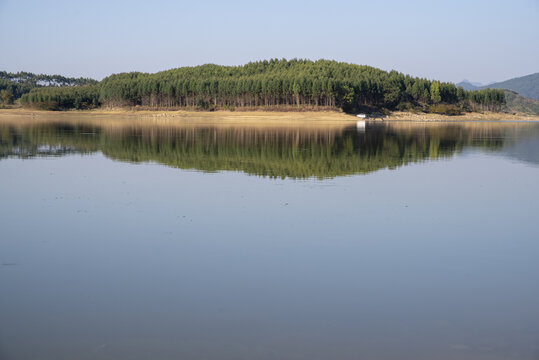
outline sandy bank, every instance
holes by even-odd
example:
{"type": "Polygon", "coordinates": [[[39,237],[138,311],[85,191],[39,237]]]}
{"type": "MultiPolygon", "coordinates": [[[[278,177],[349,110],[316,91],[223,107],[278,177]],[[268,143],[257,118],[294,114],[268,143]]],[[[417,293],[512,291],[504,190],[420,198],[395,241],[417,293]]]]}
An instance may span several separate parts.
{"type": "Polygon", "coordinates": [[[252,112],[241,112],[219,111],[214,112],[178,111],[131,111],[121,110],[105,111],[101,110],[83,111],[44,111],[24,109],[2,109],[0,113],[0,123],[21,124],[31,124],[54,121],[65,121],[73,123],[88,123],[111,126],[178,126],[182,127],[191,126],[244,127],[283,128],[299,127],[320,128],[341,128],[356,124],[357,117],[338,112],[264,112],[260,111],[252,112]]]}
{"type": "MultiPolygon", "coordinates": [[[[254,125],[264,125],[293,123],[297,124],[301,123],[318,124],[349,124],[361,120],[353,115],[335,111],[291,112],[261,111],[243,111],[239,112],[225,111],[206,112],[190,111],[126,110],[108,110],[102,109],[82,111],[78,110],[68,111],[46,111],[17,108],[15,109],[0,109],[0,119],[7,118],[59,119],[77,118],[82,119],[139,119],[150,119],[171,122],[179,121],[190,123],[208,123],[235,124],[246,123],[254,125]]],[[[419,122],[472,121],[539,121],[539,116],[484,112],[486,113],[466,113],[461,115],[451,116],[434,114],[401,112],[393,112],[389,115],[372,117],[366,120],[383,121],[415,121],[419,122]]]]}

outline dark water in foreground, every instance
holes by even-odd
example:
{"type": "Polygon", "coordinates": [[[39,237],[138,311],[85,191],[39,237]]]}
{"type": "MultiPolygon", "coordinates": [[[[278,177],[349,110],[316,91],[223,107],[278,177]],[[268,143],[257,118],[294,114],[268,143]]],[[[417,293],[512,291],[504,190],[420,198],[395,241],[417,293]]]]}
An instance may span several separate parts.
{"type": "Polygon", "coordinates": [[[539,124],[367,124],[365,129],[348,128],[176,126],[108,126],[103,124],[50,122],[34,125],[0,124],[0,360],[54,359],[426,359],[539,359],[539,124]]]}

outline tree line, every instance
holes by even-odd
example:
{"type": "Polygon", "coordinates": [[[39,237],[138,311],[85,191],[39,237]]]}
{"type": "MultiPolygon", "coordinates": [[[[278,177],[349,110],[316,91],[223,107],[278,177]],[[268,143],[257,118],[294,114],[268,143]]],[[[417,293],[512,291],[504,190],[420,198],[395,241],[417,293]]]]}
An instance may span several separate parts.
{"type": "Polygon", "coordinates": [[[417,109],[428,110],[430,106],[443,104],[469,110],[500,110],[505,101],[504,92],[499,90],[466,91],[454,84],[413,77],[394,71],[384,71],[373,67],[326,60],[313,61],[298,59],[286,60],[274,59],[248,63],[240,66],[223,66],[210,64],[193,67],[184,67],[151,74],[137,72],[114,74],[96,84],[63,88],[46,88],[34,89],[21,98],[23,104],[61,109],[82,108],[86,106],[172,108],[225,109],[263,107],[269,108],[290,107],[325,108],[339,108],[346,112],[368,111],[378,109],[417,109]]]}
{"type": "Polygon", "coordinates": [[[58,75],[36,74],[28,72],[22,72],[12,73],[4,71],[0,71],[0,103],[9,104],[20,98],[25,94],[29,93],[32,89],[40,88],[41,89],[49,87],[69,87],[97,84],[98,81],[88,78],[75,78],[58,75]]]}

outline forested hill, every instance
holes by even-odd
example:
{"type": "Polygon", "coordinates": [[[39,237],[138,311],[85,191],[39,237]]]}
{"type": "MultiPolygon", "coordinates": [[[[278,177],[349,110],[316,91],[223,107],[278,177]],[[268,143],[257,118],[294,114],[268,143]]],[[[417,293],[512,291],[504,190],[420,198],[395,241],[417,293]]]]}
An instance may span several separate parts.
{"type": "Polygon", "coordinates": [[[535,115],[539,115],[539,101],[522,96],[515,92],[510,90],[504,90],[506,100],[506,104],[504,105],[503,110],[510,113],[521,113],[535,115]]]}
{"type": "Polygon", "coordinates": [[[55,86],[53,87],[68,86],[74,86],[92,84],[97,84],[97,80],[86,78],[71,78],[59,75],[36,74],[28,72],[22,72],[12,73],[4,71],[0,71],[0,91],[2,91],[2,97],[0,100],[7,102],[9,98],[16,99],[36,88],[55,86]]]}
{"type": "Polygon", "coordinates": [[[491,89],[502,89],[511,90],[525,97],[536,100],[539,100],[539,73],[535,73],[528,75],[524,76],[510,79],[505,81],[495,83],[483,86],[475,86],[469,82],[464,81],[456,85],[461,85],[464,89],[473,90],[479,90],[488,88],[491,89]]]}
{"type": "Polygon", "coordinates": [[[525,97],[536,100],[539,100],[539,73],[535,73],[526,76],[515,78],[501,82],[491,84],[483,88],[498,89],[505,89],[514,91],[525,97]]]}
{"type": "Polygon", "coordinates": [[[326,60],[311,61],[298,59],[288,60],[273,59],[249,63],[241,66],[220,66],[211,64],[193,67],[184,67],[152,74],[135,72],[109,76],[96,85],[37,89],[22,97],[22,103],[26,105],[52,109],[80,108],[100,106],[166,108],[228,109],[243,108],[308,108],[341,109],[347,112],[366,111],[377,109],[446,109],[457,111],[470,109],[499,111],[505,101],[503,92],[498,90],[488,90],[469,92],[457,87],[453,84],[418,78],[392,71],[388,72],[372,67],[326,60]]]}

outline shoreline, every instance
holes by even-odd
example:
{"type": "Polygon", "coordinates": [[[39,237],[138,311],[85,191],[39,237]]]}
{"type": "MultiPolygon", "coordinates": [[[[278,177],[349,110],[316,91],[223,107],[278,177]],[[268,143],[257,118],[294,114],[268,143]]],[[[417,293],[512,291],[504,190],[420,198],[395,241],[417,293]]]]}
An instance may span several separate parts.
{"type": "Polygon", "coordinates": [[[398,112],[393,112],[384,118],[384,121],[405,121],[428,122],[534,122],[539,121],[539,116],[535,115],[519,114],[513,114],[489,112],[480,113],[474,112],[457,115],[446,115],[422,113],[398,112]]]}
{"type": "Polygon", "coordinates": [[[481,113],[467,113],[460,115],[445,115],[425,113],[416,113],[395,111],[387,115],[382,115],[361,119],[352,114],[336,111],[300,111],[296,112],[288,111],[228,111],[224,110],[212,111],[162,110],[103,109],[85,110],[52,111],[21,108],[12,108],[10,109],[0,109],[0,119],[14,117],[51,118],[78,117],[89,118],[112,117],[147,119],[158,119],[212,122],[255,122],[262,126],[261,121],[265,123],[280,122],[345,123],[351,123],[364,120],[368,121],[387,122],[401,121],[414,122],[530,122],[539,121],[539,116],[534,115],[485,112],[481,113]]]}

